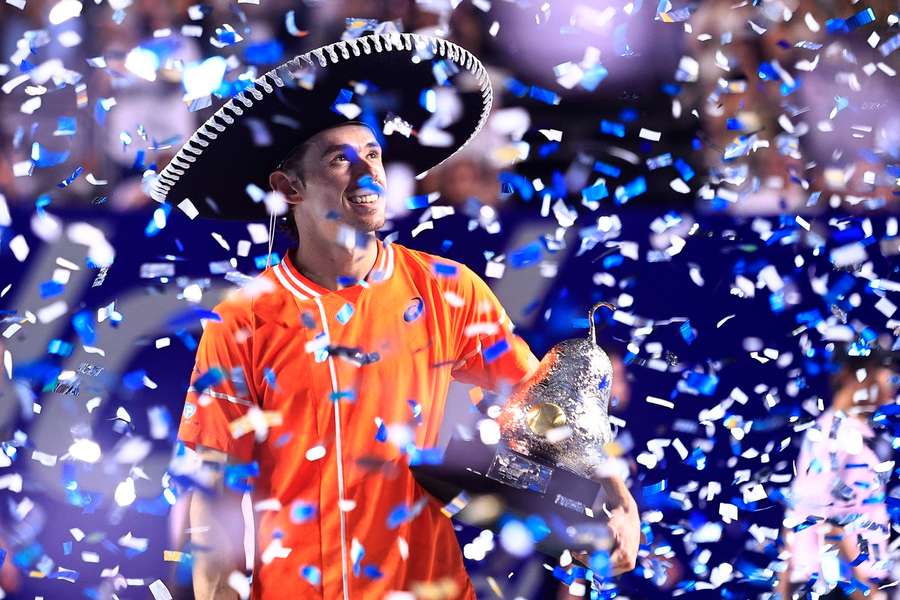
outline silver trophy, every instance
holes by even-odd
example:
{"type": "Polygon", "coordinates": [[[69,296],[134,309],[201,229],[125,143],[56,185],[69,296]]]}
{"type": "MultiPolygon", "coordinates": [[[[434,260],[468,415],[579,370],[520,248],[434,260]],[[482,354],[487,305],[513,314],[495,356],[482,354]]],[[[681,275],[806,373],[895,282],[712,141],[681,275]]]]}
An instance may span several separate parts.
{"type": "Polygon", "coordinates": [[[557,555],[563,549],[587,549],[608,548],[609,541],[604,514],[594,514],[593,507],[602,492],[595,470],[607,459],[603,447],[614,439],[607,412],[611,390],[613,371],[609,357],[596,343],[595,313],[599,307],[614,309],[612,304],[601,302],[590,309],[590,330],[587,338],[566,340],[554,346],[541,361],[535,374],[509,397],[497,418],[501,433],[501,443],[486,446],[475,436],[454,435],[445,448],[441,464],[413,465],[412,470],[419,483],[440,500],[459,504],[461,496],[473,507],[486,498],[492,499],[490,505],[502,507],[492,512],[467,508],[456,517],[463,521],[489,527],[507,512],[525,516],[539,515],[547,525],[548,534],[537,546],[549,555],[557,555]]]}
{"type": "Polygon", "coordinates": [[[510,449],[518,453],[567,470],[588,479],[592,478],[605,457],[604,446],[613,440],[607,411],[610,398],[613,370],[609,357],[596,342],[594,315],[598,308],[605,307],[614,310],[614,305],[601,302],[593,306],[589,314],[590,329],[588,338],[566,340],[555,345],[542,359],[535,374],[510,397],[497,419],[503,440],[510,449]]]}

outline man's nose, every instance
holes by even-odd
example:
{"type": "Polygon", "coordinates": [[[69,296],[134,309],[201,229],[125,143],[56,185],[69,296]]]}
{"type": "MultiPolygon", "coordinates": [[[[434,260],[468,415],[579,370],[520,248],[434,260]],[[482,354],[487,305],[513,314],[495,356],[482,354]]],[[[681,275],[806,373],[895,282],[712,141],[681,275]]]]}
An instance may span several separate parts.
{"type": "Polygon", "coordinates": [[[377,174],[378,170],[375,161],[370,161],[358,155],[352,163],[354,170],[358,171],[360,175],[368,175],[373,176],[377,174]]]}

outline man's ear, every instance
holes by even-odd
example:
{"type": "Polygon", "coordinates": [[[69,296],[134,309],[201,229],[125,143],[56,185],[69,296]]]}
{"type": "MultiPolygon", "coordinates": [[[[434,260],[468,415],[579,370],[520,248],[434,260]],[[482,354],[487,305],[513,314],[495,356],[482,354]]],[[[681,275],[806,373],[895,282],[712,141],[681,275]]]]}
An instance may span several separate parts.
{"type": "Polygon", "coordinates": [[[269,184],[272,190],[281,193],[288,204],[295,205],[302,201],[302,183],[281,170],[276,170],[269,174],[269,184]]]}

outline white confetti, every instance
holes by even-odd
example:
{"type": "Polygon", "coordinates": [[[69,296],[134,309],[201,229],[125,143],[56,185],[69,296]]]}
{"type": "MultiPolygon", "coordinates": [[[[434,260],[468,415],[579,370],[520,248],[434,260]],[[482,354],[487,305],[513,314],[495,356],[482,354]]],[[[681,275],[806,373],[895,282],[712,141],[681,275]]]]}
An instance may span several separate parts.
{"type": "Polygon", "coordinates": [[[882,296],[876,303],[874,307],[887,317],[891,318],[896,311],[897,307],[893,302],[882,296]]]}
{"type": "Polygon", "coordinates": [[[720,503],[719,508],[719,513],[723,520],[727,523],[738,520],[738,510],[736,506],[732,504],[728,503],[720,503]]]}
{"type": "Polygon", "coordinates": [[[62,300],[59,300],[51,304],[42,308],[37,311],[37,320],[45,324],[51,322],[64,315],[68,310],[68,306],[66,302],[62,300]]]}
{"type": "Polygon", "coordinates": [[[62,0],[55,5],[51,9],[48,15],[48,19],[51,25],[58,25],[70,19],[75,18],[80,16],[82,11],[82,3],[77,0],[62,0]]]}
{"type": "Polygon", "coordinates": [[[545,136],[549,141],[561,141],[563,132],[559,130],[555,129],[540,129],[539,132],[545,136]]]}
{"type": "Polygon", "coordinates": [[[670,401],[660,398],[648,395],[645,400],[649,403],[654,404],[665,407],[670,409],[674,408],[674,403],[670,401]]]}
{"type": "Polygon", "coordinates": [[[161,580],[158,579],[149,585],[149,588],[155,600],[172,600],[172,596],[171,594],[165,585],[161,580]]]}
{"type": "Polygon", "coordinates": [[[19,262],[23,262],[28,257],[29,251],[29,247],[26,240],[23,235],[19,234],[12,239],[9,244],[9,247],[15,257],[19,262]]]}
{"type": "Polygon", "coordinates": [[[644,128],[641,128],[639,135],[640,138],[645,139],[652,141],[659,141],[661,138],[661,132],[656,131],[644,128]]]}
{"type": "Polygon", "coordinates": [[[192,220],[196,218],[199,214],[199,212],[194,205],[190,199],[186,198],[177,205],[177,206],[188,218],[192,220]]]}
{"type": "Polygon", "coordinates": [[[317,445],[307,450],[305,456],[307,460],[311,461],[315,461],[320,459],[324,457],[326,453],[325,447],[321,445],[317,445]]]}

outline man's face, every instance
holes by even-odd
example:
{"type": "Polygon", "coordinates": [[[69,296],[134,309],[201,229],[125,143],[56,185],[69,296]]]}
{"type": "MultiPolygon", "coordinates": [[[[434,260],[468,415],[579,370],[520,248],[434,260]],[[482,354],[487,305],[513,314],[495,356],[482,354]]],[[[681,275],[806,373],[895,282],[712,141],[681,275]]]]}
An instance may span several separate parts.
{"type": "Polygon", "coordinates": [[[303,183],[300,189],[302,200],[299,204],[297,218],[306,220],[327,235],[332,236],[337,229],[336,224],[342,223],[364,233],[374,232],[383,227],[385,220],[385,173],[382,162],[382,150],[369,128],[361,125],[344,125],[321,132],[310,139],[302,159],[303,183]]]}

